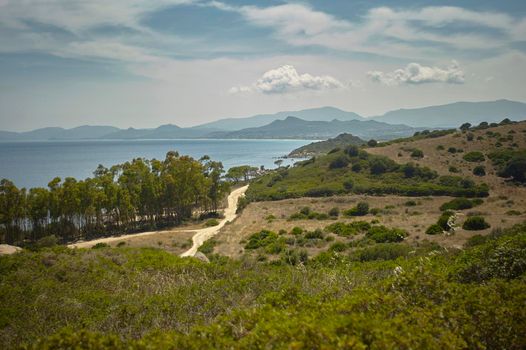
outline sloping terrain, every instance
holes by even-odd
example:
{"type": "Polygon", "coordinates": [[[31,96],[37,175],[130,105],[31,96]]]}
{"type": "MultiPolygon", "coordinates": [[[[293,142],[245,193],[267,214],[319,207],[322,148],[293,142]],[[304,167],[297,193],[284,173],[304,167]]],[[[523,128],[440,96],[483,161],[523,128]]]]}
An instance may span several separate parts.
{"type": "Polygon", "coordinates": [[[366,143],[365,141],[356,136],[354,136],[351,134],[343,133],[335,137],[324,141],[314,142],[310,144],[300,147],[292,151],[288,155],[288,157],[293,158],[304,158],[316,155],[323,154],[327,153],[337,148],[343,148],[349,145],[356,145],[360,146],[366,143]]]}

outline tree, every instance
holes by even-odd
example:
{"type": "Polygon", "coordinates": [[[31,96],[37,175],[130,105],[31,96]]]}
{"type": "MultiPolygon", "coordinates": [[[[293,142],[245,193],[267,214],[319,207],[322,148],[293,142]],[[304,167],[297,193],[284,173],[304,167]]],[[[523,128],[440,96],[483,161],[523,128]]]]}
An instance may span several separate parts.
{"type": "Polygon", "coordinates": [[[520,155],[514,157],[508,161],[503,169],[499,174],[499,176],[506,177],[511,177],[515,181],[522,182],[522,183],[526,182],[526,155],[520,155]]]}
{"type": "Polygon", "coordinates": [[[372,139],[368,141],[367,144],[370,147],[376,147],[378,143],[376,140],[372,139]]]}
{"type": "Polygon", "coordinates": [[[460,127],[460,130],[465,131],[469,130],[470,129],[472,125],[470,123],[466,122],[467,123],[463,123],[460,127]]]}
{"type": "Polygon", "coordinates": [[[274,161],[274,164],[279,168],[280,168],[283,162],[283,160],[281,159],[276,159],[278,160],[274,161]]]}

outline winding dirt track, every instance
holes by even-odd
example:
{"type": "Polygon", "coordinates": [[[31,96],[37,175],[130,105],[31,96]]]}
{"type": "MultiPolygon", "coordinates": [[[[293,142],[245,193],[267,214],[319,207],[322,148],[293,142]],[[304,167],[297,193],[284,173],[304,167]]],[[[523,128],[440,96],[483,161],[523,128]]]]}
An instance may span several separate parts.
{"type": "Polygon", "coordinates": [[[220,221],[219,225],[193,231],[195,234],[192,238],[193,244],[191,248],[185,252],[180,255],[183,257],[189,256],[193,256],[196,254],[197,250],[204,242],[212,237],[217,234],[220,230],[227,222],[232,221],[237,217],[236,211],[237,209],[237,203],[240,196],[244,195],[249,186],[247,185],[232,191],[228,197],[228,205],[224,212],[224,218],[220,221]]]}
{"type": "MultiPolygon", "coordinates": [[[[218,233],[221,228],[229,221],[233,220],[237,217],[236,213],[237,207],[237,202],[240,196],[244,195],[249,185],[233,190],[228,197],[228,205],[224,212],[225,218],[220,221],[219,225],[195,230],[183,230],[186,232],[193,232],[195,233],[192,238],[193,243],[192,247],[180,256],[194,256],[198,248],[207,240],[218,233]]],[[[114,236],[93,240],[74,243],[68,245],[69,248],[89,248],[99,243],[108,243],[121,240],[124,238],[131,238],[151,235],[165,232],[163,231],[149,231],[142,233],[114,236]]]]}

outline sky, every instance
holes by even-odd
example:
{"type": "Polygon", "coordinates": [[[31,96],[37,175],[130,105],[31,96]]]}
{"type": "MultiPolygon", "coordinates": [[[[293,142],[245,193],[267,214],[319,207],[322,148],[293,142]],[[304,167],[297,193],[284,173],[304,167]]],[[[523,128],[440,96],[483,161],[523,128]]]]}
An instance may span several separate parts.
{"type": "Polygon", "coordinates": [[[326,106],[333,106],[365,116],[380,115],[389,110],[443,104],[458,101],[474,101],[507,99],[526,102],[526,0],[405,1],[335,0],[276,1],[122,0],[0,0],[0,130],[21,131],[50,126],[109,125],[121,127],[154,127],[169,123],[181,126],[192,126],[225,117],[237,117],[326,106]]]}

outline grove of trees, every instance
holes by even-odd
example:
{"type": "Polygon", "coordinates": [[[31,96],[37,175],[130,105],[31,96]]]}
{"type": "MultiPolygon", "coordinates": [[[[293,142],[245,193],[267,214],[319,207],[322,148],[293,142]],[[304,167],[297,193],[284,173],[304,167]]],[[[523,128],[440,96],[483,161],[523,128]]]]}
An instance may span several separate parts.
{"type": "Polygon", "coordinates": [[[11,243],[26,241],[33,242],[45,236],[54,235],[62,242],[99,237],[116,233],[125,233],[176,225],[189,218],[195,213],[206,214],[216,212],[223,197],[229,190],[229,183],[222,181],[223,165],[205,156],[198,160],[169,151],[163,161],[138,158],[128,162],[107,168],[101,165],[93,172],[93,177],[80,180],[69,177],[62,180],[57,177],[50,181],[47,188],[18,189],[14,183],[6,179],[0,180],[0,242],[11,243]]]}

